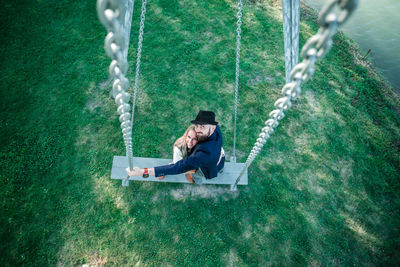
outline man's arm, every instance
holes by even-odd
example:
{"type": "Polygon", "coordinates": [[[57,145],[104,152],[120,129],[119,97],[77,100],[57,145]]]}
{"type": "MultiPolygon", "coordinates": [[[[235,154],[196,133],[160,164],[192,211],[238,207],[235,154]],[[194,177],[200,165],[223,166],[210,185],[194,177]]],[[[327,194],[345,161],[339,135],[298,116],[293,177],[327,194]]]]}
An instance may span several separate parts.
{"type": "MultiPolygon", "coordinates": [[[[188,171],[196,169],[209,165],[211,161],[216,160],[217,163],[220,155],[220,151],[218,152],[218,156],[215,160],[211,155],[212,151],[210,150],[210,145],[203,147],[198,147],[193,154],[186,158],[175,163],[162,166],[155,167],[153,168],[149,168],[149,175],[157,177],[168,175],[174,175],[184,173],[188,171]]],[[[127,170],[128,175],[133,176],[142,176],[144,171],[145,170],[136,167],[135,171],[129,172],[131,171],[127,170]]]]}
{"type": "MultiPolygon", "coordinates": [[[[195,155],[192,155],[185,159],[179,161],[174,164],[170,164],[156,167],[152,168],[148,168],[149,175],[157,177],[168,175],[173,175],[187,172],[187,171],[200,168],[207,160],[208,154],[203,151],[197,151],[195,155]]],[[[126,169],[128,176],[141,176],[144,174],[144,170],[137,167],[134,167],[131,172],[128,167],[126,169]]]]}
{"type": "Polygon", "coordinates": [[[208,152],[202,150],[198,150],[198,151],[190,156],[173,164],[155,167],[155,177],[169,175],[174,175],[187,172],[187,171],[200,168],[200,167],[205,165],[207,162],[209,157],[209,153],[206,153],[208,152]]]}
{"type": "MultiPolygon", "coordinates": [[[[133,167],[132,171],[129,170],[129,166],[127,169],[126,167],[127,174],[130,176],[142,176],[144,173],[144,169],[141,169],[137,167],[133,167]]],[[[148,168],[148,172],[150,176],[155,176],[155,173],[154,168],[148,168]]]]}

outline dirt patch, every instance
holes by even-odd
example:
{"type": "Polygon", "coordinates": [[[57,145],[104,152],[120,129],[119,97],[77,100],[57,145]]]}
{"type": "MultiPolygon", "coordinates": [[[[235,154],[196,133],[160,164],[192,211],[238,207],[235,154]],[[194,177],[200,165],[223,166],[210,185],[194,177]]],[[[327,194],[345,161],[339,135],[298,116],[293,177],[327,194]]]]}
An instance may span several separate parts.
{"type": "Polygon", "coordinates": [[[229,253],[224,254],[222,257],[224,264],[225,262],[224,266],[230,266],[228,267],[238,266],[239,262],[239,258],[237,253],[232,247],[229,252],[229,253]]]}
{"type": "Polygon", "coordinates": [[[200,186],[194,185],[187,185],[185,184],[182,188],[171,191],[171,196],[178,200],[185,200],[189,198],[201,198],[214,199],[216,202],[220,197],[224,200],[235,198],[239,195],[239,191],[231,192],[229,186],[222,186],[204,185],[200,186]]]}
{"type": "Polygon", "coordinates": [[[312,108],[316,113],[319,113],[320,111],[320,105],[316,100],[313,92],[309,90],[310,91],[306,91],[305,96],[307,100],[307,101],[312,108]]]}

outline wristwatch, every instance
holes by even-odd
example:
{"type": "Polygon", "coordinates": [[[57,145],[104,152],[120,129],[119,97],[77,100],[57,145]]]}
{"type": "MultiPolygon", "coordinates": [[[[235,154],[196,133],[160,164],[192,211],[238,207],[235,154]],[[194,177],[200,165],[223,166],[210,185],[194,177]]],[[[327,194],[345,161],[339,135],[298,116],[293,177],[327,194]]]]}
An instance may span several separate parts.
{"type": "Polygon", "coordinates": [[[144,168],[143,178],[148,178],[149,176],[148,168],[144,168]]]}

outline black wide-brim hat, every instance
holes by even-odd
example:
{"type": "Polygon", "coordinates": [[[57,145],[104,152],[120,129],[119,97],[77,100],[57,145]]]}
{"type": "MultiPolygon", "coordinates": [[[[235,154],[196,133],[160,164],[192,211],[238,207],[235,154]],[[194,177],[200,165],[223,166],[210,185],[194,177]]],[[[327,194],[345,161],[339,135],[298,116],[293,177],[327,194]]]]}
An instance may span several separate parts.
{"type": "Polygon", "coordinates": [[[191,121],[192,124],[196,124],[205,125],[205,124],[216,125],[219,123],[215,121],[215,116],[214,112],[210,111],[206,111],[200,110],[196,118],[196,119],[191,121]]]}

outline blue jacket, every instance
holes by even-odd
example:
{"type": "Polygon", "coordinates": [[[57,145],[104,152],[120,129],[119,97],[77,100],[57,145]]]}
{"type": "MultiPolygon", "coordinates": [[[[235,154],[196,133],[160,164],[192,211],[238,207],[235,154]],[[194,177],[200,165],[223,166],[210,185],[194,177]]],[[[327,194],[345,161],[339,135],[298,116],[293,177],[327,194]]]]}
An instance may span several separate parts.
{"type": "Polygon", "coordinates": [[[177,174],[184,173],[190,170],[201,168],[202,171],[207,179],[210,179],[216,177],[218,173],[224,166],[225,157],[224,156],[218,166],[217,165],[221,152],[222,144],[223,143],[222,134],[219,126],[216,126],[214,133],[205,141],[197,144],[194,149],[190,156],[177,162],[173,164],[163,166],[155,167],[155,176],[157,177],[167,175],[173,175],[177,174]]]}

